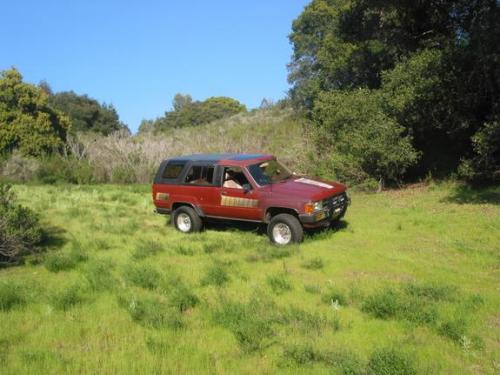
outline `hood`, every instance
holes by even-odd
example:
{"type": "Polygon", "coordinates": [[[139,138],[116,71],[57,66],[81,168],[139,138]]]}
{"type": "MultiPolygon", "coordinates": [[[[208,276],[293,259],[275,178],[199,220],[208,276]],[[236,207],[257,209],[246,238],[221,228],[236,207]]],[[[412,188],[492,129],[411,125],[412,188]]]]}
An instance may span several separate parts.
{"type": "Polygon", "coordinates": [[[345,185],[339,183],[304,177],[293,177],[282,182],[266,185],[267,191],[271,193],[275,193],[280,195],[284,195],[288,197],[296,197],[305,200],[317,201],[344,192],[346,189],[345,185]]]}

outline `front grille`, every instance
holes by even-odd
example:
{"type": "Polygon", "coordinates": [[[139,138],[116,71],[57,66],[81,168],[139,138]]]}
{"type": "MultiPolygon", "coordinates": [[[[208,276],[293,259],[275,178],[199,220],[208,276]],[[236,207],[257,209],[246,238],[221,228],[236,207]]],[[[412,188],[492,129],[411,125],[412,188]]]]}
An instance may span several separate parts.
{"type": "Polygon", "coordinates": [[[324,200],[323,202],[323,206],[328,208],[333,209],[340,207],[344,207],[348,203],[348,199],[346,194],[345,192],[334,196],[330,197],[324,200]]]}

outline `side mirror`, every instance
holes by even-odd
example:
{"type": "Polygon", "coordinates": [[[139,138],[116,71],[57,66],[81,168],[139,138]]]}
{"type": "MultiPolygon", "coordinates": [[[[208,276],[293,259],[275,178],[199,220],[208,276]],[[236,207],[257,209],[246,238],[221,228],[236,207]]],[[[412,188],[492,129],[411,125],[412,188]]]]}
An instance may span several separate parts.
{"type": "Polygon", "coordinates": [[[247,193],[251,191],[252,189],[251,185],[248,183],[246,183],[242,185],[244,192],[247,193]]]}

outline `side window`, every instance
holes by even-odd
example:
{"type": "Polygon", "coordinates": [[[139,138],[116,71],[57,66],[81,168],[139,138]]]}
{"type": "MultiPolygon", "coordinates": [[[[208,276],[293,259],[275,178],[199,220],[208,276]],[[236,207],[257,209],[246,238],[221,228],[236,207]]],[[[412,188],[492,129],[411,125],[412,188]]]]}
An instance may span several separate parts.
{"type": "Polygon", "coordinates": [[[188,184],[199,185],[212,185],[213,183],[214,170],[214,166],[192,166],[187,174],[184,182],[188,184]]]}
{"type": "Polygon", "coordinates": [[[185,166],[186,162],[169,162],[163,172],[162,177],[164,179],[177,179],[180,175],[185,166]]]}
{"type": "Polygon", "coordinates": [[[223,173],[223,187],[229,188],[240,189],[246,189],[250,190],[251,186],[248,180],[240,167],[225,167],[223,173]]]}

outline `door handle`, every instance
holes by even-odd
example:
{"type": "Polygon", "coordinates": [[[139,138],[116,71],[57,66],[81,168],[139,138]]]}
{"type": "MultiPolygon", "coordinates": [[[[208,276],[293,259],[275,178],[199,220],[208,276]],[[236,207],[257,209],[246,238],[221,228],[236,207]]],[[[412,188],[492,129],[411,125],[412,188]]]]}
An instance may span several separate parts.
{"type": "Polygon", "coordinates": [[[226,190],[222,190],[221,193],[221,195],[228,195],[228,192],[226,190]]]}

